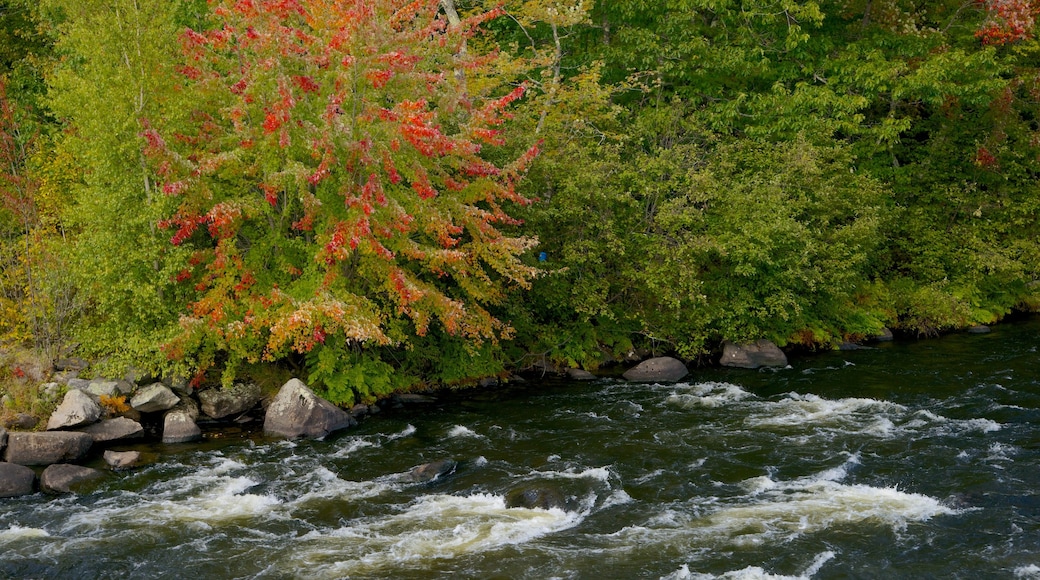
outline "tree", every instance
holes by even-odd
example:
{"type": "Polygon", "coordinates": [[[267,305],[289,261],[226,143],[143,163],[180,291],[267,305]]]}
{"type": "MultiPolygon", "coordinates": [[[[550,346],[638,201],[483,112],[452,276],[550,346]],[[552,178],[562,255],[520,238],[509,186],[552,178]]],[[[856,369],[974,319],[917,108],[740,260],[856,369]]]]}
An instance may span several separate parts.
{"type": "Polygon", "coordinates": [[[159,224],[169,232],[171,245],[191,251],[176,279],[195,292],[178,337],[167,346],[167,354],[203,370],[223,359],[227,381],[239,363],[310,353],[311,368],[343,402],[369,394],[354,367],[364,363],[384,377],[387,368],[364,353],[380,345],[407,345],[409,336],[423,336],[433,329],[477,343],[509,335],[510,328],[487,309],[501,300],[506,285],[526,286],[536,272],[520,258],[536,241],[504,233],[502,227],[517,223],[506,208],[529,203],[515,188],[538,149],[533,147],[505,166],[489,162],[484,149],[503,144],[501,125],[508,117],[507,108],[524,94],[523,86],[507,87],[481,78],[493,55],[481,55],[461,48],[496,11],[484,12],[449,25],[437,1],[228,0],[217,4],[208,30],[186,30],[181,37],[185,61],[178,67],[186,90],[198,94],[203,103],[183,130],[166,132],[146,128],[147,153],[163,194],[177,205],[159,224]]]}

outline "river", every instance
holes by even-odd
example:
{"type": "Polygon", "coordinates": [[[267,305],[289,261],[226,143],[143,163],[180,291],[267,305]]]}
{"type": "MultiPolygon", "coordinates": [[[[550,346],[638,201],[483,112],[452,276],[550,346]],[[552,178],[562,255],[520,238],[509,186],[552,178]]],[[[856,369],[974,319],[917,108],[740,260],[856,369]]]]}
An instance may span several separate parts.
{"type": "Polygon", "coordinates": [[[185,446],[152,446],[159,458],[145,468],[109,475],[96,489],[78,496],[30,496],[0,501],[0,576],[20,578],[594,578],[1040,578],[1040,318],[995,326],[993,333],[881,344],[874,349],[794,357],[789,368],[775,371],[697,370],[678,384],[629,384],[619,380],[530,383],[507,389],[458,393],[434,403],[385,412],[321,441],[278,441],[247,433],[185,446]],[[414,466],[444,458],[458,462],[454,472],[429,482],[411,482],[401,476],[414,466]],[[525,489],[558,499],[561,508],[510,507],[509,499],[525,489]]]}

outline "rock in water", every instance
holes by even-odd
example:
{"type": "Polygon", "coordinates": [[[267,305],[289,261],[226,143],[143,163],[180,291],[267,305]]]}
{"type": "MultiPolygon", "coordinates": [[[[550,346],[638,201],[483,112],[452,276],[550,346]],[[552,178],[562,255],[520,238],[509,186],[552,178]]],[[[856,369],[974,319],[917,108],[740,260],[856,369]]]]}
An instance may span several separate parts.
{"type": "Polygon", "coordinates": [[[68,493],[72,492],[81,485],[103,476],[100,471],[82,466],[63,464],[56,464],[46,467],[41,476],[41,489],[47,492],[56,493],[68,493]]]}
{"type": "Polygon", "coordinates": [[[623,377],[627,380],[635,382],[677,382],[688,374],[688,370],[684,363],[672,357],[656,357],[645,361],[624,373],[623,377]]]}
{"type": "Polygon", "coordinates": [[[4,461],[25,465],[48,465],[61,462],[75,461],[84,455],[91,447],[93,440],[90,435],[78,432],[54,431],[50,432],[15,432],[9,433],[8,444],[5,450],[4,461]]]}
{"type": "Polygon", "coordinates": [[[772,341],[762,339],[750,344],[739,345],[726,341],[724,345],[724,350],[720,362],[721,366],[754,369],[765,367],[785,367],[788,363],[786,356],[772,341]]]}
{"type": "Polygon", "coordinates": [[[116,470],[123,469],[127,469],[137,465],[141,458],[141,453],[137,451],[127,451],[123,452],[108,450],[104,452],[104,459],[107,465],[116,470]]]}
{"type": "Polygon", "coordinates": [[[409,482],[430,482],[442,477],[448,476],[456,471],[458,463],[448,458],[417,466],[411,469],[402,479],[409,482]]]}
{"type": "Polygon", "coordinates": [[[320,438],[334,431],[357,424],[348,413],[316,395],[300,379],[291,379],[280,390],[268,408],[265,416],[264,429],[265,433],[291,438],[300,437],[320,438]]]}
{"type": "Polygon", "coordinates": [[[226,390],[222,389],[210,389],[199,392],[198,396],[201,403],[202,412],[212,418],[217,419],[247,411],[254,407],[261,400],[261,390],[258,385],[237,383],[231,388],[226,390]]]}
{"type": "Polygon", "coordinates": [[[62,402],[50,417],[47,426],[48,430],[76,427],[96,422],[101,417],[101,407],[89,394],[79,390],[70,390],[66,394],[62,402]]]}
{"type": "Polygon", "coordinates": [[[193,441],[201,438],[201,430],[187,410],[177,409],[167,413],[164,418],[164,423],[162,441],[165,444],[181,443],[193,441]]]}
{"type": "Polygon", "coordinates": [[[33,484],[35,480],[35,474],[33,470],[24,466],[12,463],[4,462],[0,462],[0,498],[14,497],[31,494],[33,491],[33,484]]]}
{"type": "Polygon", "coordinates": [[[558,490],[545,487],[532,487],[530,488],[518,489],[507,494],[506,501],[507,507],[512,508],[543,509],[566,509],[566,504],[563,494],[558,490]]]}
{"type": "Polygon", "coordinates": [[[172,390],[161,383],[155,383],[139,390],[131,399],[131,407],[138,411],[143,413],[150,412],[165,411],[173,407],[179,403],[180,399],[172,390]]]}

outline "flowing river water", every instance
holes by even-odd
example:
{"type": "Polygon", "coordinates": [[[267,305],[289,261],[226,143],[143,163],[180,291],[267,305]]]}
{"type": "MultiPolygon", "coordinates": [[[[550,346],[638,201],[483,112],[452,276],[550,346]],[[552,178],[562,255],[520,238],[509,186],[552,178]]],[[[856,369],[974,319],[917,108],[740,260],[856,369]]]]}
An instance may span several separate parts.
{"type": "Polygon", "coordinates": [[[157,447],[157,461],[137,470],[112,474],[87,494],[57,497],[37,495],[0,501],[0,576],[51,578],[612,578],[1040,578],[1040,318],[997,326],[991,334],[883,344],[874,349],[796,357],[789,368],[775,371],[697,370],[678,384],[631,384],[609,378],[587,383],[530,383],[512,389],[461,393],[432,404],[385,412],[322,441],[277,441],[254,435],[214,438],[193,446],[157,447]],[[413,482],[402,476],[413,466],[442,459],[456,460],[456,471],[430,482],[413,482]],[[519,507],[509,500],[524,491],[558,500],[559,508],[519,507]]]}

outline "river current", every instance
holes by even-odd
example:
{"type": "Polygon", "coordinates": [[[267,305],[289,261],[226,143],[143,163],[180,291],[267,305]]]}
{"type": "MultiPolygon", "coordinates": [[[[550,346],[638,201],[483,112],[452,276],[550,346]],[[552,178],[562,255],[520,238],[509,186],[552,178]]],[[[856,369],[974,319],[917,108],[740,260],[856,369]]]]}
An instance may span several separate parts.
{"type": "Polygon", "coordinates": [[[0,577],[33,578],[627,578],[1039,578],[1040,569],[1040,319],[995,326],[993,333],[881,344],[874,349],[794,357],[787,369],[771,371],[697,370],[677,384],[631,384],[610,378],[589,382],[531,382],[508,389],[471,391],[367,418],[357,427],[319,441],[279,441],[252,435],[212,438],[196,445],[146,448],[158,454],[154,462],[137,470],[110,474],[95,488],[75,497],[35,495],[0,501],[0,577]],[[413,466],[442,459],[457,461],[455,471],[427,483],[403,477],[413,466]],[[519,507],[509,500],[526,489],[558,499],[558,507],[519,507]]]}

